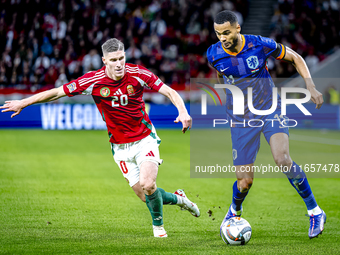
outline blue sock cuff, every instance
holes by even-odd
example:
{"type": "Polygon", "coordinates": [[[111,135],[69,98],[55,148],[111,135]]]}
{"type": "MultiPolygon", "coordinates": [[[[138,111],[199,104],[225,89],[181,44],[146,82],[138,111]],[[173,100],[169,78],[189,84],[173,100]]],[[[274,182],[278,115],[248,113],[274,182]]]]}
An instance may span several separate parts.
{"type": "Polygon", "coordinates": [[[307,210],[311,210],[315,208],[316,206],[317,208],[317,204],[313,194],[312,192],[308,197],[304,198],[303,199],[307,207],[307,210]]]}
{"type": "MultiPolygon", "coordinates": [[[[287,172],[285,173],[288,178],[288,179],[292,186],[296,189],[299,194],[304,200],[309,197],[315,201],[314,196],[309,196],[313,194],[312,193],[310,186],[308,182],[307,177],[304,171],[300,168],[301,167],[294,162],[293,163],[291,169],[287,172]]],[[[306,200],[305,202],[308,208],[308,206],[306,200]]]]}
{"type": "Polygon", "coordinates": [[[290,179],[296,179],[305,178],[306,176],[305,172],[301,169],[299,165],[297,165],[293,160],[293,163],[289,171],[288,172],[284,172],[285,175],[290,179]]]}
{"type": "Polygon", "coordinates": [[[238,211],[241,210],[242,206],[242,204],[244,200],[248,193],[248,191],[244,193],[242,193],[238,190],[237,186],[237,182],[236,180],[233,186],[233,191],[232,204],[231,204],[234,210],[238,211]]]}
{"type": "Polygon", "coordinates": [[[235,181],[233,185],[233,197],[237,199],[241,199],[245,197],[246,197],[246,196],[248,193],[248,191],[244,193],[242,193],[238,190],[237,185],[237,181],[235,181]]]}

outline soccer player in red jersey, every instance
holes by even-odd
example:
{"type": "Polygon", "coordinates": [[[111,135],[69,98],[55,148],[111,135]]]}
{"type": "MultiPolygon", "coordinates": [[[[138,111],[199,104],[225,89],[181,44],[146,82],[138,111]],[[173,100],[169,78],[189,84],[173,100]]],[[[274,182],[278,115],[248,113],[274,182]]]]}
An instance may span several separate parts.
{"type": "Polygon", "coordinates": [[[145,110],[145,104],[142,98],[144,87],[157,91],[170,99],[173,104],[177,107],[179,114],[174,122],[182,122],[184,134],[192,125],[192,121],[186,109],[183,101],[177,92],[166,85],[155,75],[142,66],[126,63],[123,43],[116,39],[110,39],[102,45],[104,67],[96,71],[92,71],[60,87],[45,91],[21,100],[7,101],[1,106],[2,112],[14,111],[11,117],[17,116],[25,107],[33,104],[53,101],[65,96],[86,95],[92,95],[98,109],[106,123],[112,151],[115,160],[129,184],[140,199],[145,202],[152,216],[154,237],[168,237],[163,225],[163,204],[176,204],[187,210],[196,217],[201,216],[198,207],[188,199],[182,190],[178,190],[173,194],[156,187],[156,179],[158,171],[158,166],[163,162],[160,158],[158,148],[160,140],[145,110]]]}

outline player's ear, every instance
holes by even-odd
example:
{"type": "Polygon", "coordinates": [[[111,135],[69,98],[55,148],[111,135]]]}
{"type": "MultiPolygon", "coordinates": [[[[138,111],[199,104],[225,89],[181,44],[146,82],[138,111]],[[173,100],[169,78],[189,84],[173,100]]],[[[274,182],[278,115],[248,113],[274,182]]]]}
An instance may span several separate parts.
{"type": "Polygon", "coordinates": [[[237,27],[236,28],[238,33],[242,32],[241,31],[241,25],[240,27],[239,23],[237,23],[237,27]]]}
{"type": "Polygon", "coordinates": [[[106,64],[105,59],[103,55],[102,58],[102,60],[104,64],[105,66],[106,64]]]}

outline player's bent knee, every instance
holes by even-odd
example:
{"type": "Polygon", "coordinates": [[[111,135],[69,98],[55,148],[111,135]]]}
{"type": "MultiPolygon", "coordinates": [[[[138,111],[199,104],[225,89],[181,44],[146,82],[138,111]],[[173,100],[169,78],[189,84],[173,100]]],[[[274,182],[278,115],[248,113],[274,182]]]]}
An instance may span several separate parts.
{"type": "Polygon", "coordinates": [[[292,162],[291,158],[290,158],[289,154],[282,154],[282,155],[275,157],[274,158],[276,165],[280,167],[283,166],[283,167],[285,166],[289,166],[287,167],[291,166],[292,162]]]}
{"type": "Polygon", "coordinates": [[[243,193],[248,191],[251,187],[253,183],[253,179],[251,178],[247,178],[239,180],[239,182],[238,187],[240,192],[243,193]]]}
{"type": "Polygon", "coordinates": [[[154,191],[156,187],[156,182],[154,180],[150,179],[144,179],[146,180],[141,180],[140,184],[142,188],[145,191],[143,192],[149,193],[154,191]]]}

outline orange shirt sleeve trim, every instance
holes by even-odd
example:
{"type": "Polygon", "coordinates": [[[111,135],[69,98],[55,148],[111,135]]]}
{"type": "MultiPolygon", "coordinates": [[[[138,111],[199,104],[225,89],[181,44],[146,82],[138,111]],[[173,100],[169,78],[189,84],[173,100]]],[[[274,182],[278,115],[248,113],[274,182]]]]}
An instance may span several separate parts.
{"type": "Polygon", "coordinates": [[[284,45],[280,44],[281,48],[281,54],[277,57],[275,58],[279,60],[280,60],[284,58],[286,53],[286,50],[284,45]]]}

